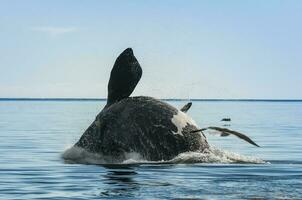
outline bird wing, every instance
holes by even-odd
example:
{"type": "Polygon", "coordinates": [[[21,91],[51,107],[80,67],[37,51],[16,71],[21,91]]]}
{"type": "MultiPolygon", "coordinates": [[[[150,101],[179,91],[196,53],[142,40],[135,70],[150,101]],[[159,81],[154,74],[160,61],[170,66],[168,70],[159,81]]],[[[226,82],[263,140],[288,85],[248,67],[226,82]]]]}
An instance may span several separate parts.
{"type": "Polygon", "coordinates": [[[216,127],[210,126],[212,127],[209,127],[205,128],[192,131],[190,132],[195,132],[204,131],[209,129],[210,130],[214,130],[218,132],[210,132],[213,134],[220,134],[221,137],[225,136],[234,135],[246,141],[251,144],[255,145],[255,146],[259,147],[259,145],[258,145],[252,140],[247,136],[245,134],[241,133],[239,133],[239,132],[224,128],[216,127]]]}

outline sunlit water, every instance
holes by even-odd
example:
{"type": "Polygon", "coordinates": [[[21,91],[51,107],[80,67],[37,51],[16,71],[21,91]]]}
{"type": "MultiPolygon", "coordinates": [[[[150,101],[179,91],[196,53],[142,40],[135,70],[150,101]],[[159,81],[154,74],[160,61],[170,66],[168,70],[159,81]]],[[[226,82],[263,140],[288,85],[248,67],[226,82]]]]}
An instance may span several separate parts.
{"type": "MultiPolygon", "coordinates": [[[[165,199],[169,198],[176,199],[302,199],[302,102],[256,102],[194,101],[192,107],[188,113],[197,123],[201,127],[231,125],[227,127],[245,133],[262,147],[258,148],[234,137],[223,137],[207,136],[209,142],[216,150],[242,159],[261,160],[266,162],[244,163],[232,163],[227,161],[221,162],[220,158],[207,163],[183,164],[185,160],[197,155],[191,154],[181,155],[171,163],[138,163],[129,161],[130,164],[114,165],[90,165],[65,163],[62,157],[63,152],[76,142],[104,105],[103,101],[0,101],[0,134],[1,138],[0,147],[0,199],[100,199],[105,198],[118,199],[165,199]],[[233,121],[224,123],[219,120],[225,117],[230,117],[233,121]]],[[[187,102],[169,101],[178,108],[187,102]]]]}

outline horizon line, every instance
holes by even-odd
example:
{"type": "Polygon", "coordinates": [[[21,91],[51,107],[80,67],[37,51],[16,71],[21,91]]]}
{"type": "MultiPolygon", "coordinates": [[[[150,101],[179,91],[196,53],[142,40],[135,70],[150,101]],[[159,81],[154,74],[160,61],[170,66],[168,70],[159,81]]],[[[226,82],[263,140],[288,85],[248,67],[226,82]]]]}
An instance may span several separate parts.
{"type": "MultiPolygon", "coordinates": [[[[159,98],[160,100],[169,101],[242,101],[269,102],[285,102],[283,101],[292,102],[302,102],[302,99],[268,99],[248,98],[233,98],[235,99],[229,98],[159,98]]],[[[0,101],[107,101],[107,98],[63,98],[59,97],[51,98],[46,97],[48,98],[38,97],[40,98],[32,97],[19,97],[15,98],[11,97],[0,97],[0,101]]]]}

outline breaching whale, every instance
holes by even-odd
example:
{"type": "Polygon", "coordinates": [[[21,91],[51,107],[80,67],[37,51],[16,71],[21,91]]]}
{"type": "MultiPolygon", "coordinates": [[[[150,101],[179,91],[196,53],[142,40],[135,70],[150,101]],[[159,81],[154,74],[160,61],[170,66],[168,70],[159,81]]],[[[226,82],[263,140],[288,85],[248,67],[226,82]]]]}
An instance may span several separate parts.
{"type": "Polygon", "coordinates": [[[197,125],[186,113],[190,108],[193,103],[189,103],[179,110],[166,102],[147,96],[142,96],[130,97],[142,75],[142,70],[140,65],[135,57],[131,48],[127,48],[117,58],[112,69],[108,85],[108,92],[107,103],[103,109],[74,146],[81,148],[91,153],[95,153],[105,158],[110,158],[110,162],[120,162],[126,159],[126,155],[130,153],[138,153],[144,160],[154,161],[169,160],[184,152],[198,152],[205,153],[209,150],[209,145],[203,131],[207,129],[212,129],[218,131],[224,136],[232,134],[242,138],[255,145],[253,141],[246,136],[237,132],[216,127],[209,127],[205,129],[200,129],[197,125]]]}

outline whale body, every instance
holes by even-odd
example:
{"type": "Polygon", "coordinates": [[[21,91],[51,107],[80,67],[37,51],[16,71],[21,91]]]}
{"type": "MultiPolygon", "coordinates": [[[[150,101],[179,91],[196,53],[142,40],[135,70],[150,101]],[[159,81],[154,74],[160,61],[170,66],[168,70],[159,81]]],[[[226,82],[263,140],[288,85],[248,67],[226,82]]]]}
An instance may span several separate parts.
{"type": "Polygon", "coordinates": [[[135,57],[131,48],[128,48],[119,55],[115,62],[111,72],[108,87],[108,92],[107,103],[90,126],[87,129],[76,144],[74,149],[80,149],[98,156],[110,163],[117,163],[122,162],[127,159],[127,155],[133,153],[138,154],[140,158],[150,161],[163,161],[170,160],[182,153],[188,152],[207,153],[211,152],[210,147],[203,132],[208,129],[218,132],[220,136],[234,135],[256,146],[257,144],[244,134],[224,128],[214,127],[209,127],[201,129],[196,124],[186,113],[190,108],[193,103],[189,103],[179,110],[166,102],[147,96],[142,96],[130,97],[142,75],[142,70],[140,65],[135,57]]]}
{"type": "Polygon", "coordinates": [[[126,98],[102,110],[91,125],[76,144],[76,146],[83,148],[90,152],[101,153],[101,155],[114,157],[116,161],[121,161],[125,159],[125,154],[133,152],[140,154],[144,159],[153,161],[162,160],[169,160],[181,153],[191,151],[195,151],[202,152],[209,147],[204,135],[199,133],[191,133],[191,131],[198,129],[194,121],[183,112],[164,102],[150,97],[142,96],[126,98]]]}
{"type": "Polygon", "coordinates": [[[200,132],[190,132],[198,129],[196,124],[185,112],[190,108],[191,104],[186,105],[183,109],[179,110],[166,102],[150,97],[145,96],[129,97],[132,92],[141,78],[142,72],[140,65],[135,57],[131,48],[128,48],[118,56],[112,69],[108,86],[108,96],[106,105],[93,122],[84,133],[80,139],[74,146],[82,148],[91,153],[96,153],[105,157],[109,157],[115,161],[112,162],[119,162],[123,160],[128,153],[138,153],[143,159],[154,161],[171,159],[183,152],[193,151],[204,152],[209,146],[205,136],[200,132]]]}

